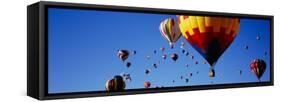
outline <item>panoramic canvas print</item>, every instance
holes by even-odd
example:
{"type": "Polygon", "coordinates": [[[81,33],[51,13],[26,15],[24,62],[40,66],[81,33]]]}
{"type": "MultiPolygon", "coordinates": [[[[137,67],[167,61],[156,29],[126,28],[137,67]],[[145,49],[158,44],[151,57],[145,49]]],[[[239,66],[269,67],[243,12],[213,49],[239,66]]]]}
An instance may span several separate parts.
{"type": "Polygon", "coordinates": [[[128,12],[94,10],[62,8],[49,7],[47,11],[48,13],[48,70],[48,94],[80,92],[109,92],[124,91],[132,89],[142,89],[188,87],[206,85],[231,84],[261,82],[270,82],[270,19],[247,18],[194,15],[181,15],[128,12]]]}

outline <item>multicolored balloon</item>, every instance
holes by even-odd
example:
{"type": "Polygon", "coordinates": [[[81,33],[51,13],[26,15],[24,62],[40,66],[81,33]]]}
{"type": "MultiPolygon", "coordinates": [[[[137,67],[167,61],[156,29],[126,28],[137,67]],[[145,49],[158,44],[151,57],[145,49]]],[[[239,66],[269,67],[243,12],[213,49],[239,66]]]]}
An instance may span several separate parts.
{"type": "Polygon", "coordinates": [[[145,81],[144,83],[144,87],[147,88],[148,88],[152,85],[151,84],[149,81],[145,81]]]}
{"type": "Polygon", "coordinates": [[[266,69],[266,62],[264,60],[260,59],[256,59],[252,61],[250,65],[250,67],[252,71],[256,76],[260,81],[261,76],[262,76],[266,69]]]}
{"type": "Polygon", "coordinates": [[[238,18],[215,17],[205,16],[195,16],[179,15],[178,17],[179,27],[185,39],[207,60],[211,67],[212,70],[214,68],[213,67],[219,58],[223,53],[230,45],[233,41],[237,34],[240,28],[240,19],[238,18]]]}
{"type": "Polygon", "coordinates": [[[125,61],[129,56],[129,51],[127,50],[118,50],[118,54],[117,54],[119,58],[123,61],[125,61]]]}
{"type": "Polygon", "coordinates": [[[174,43],[181,37],[181,33],[180,30],[178,26],[179,26],[177,22],[173,19],[171,18],[167,18],[169,19],[166,19],[160,23],[159,30],[160,28],[160,32],[165,39],[168,40],[168,41],[170,45],[172,49],[174,45],[174,43]]]}
{"type": "Polygon", "coordinates": [[[208,62],[212,67],[218,59],[222,54],[229,46],[232,42],[236,36],[239,30],[240,26],[240,19],[238,18],[215,17],[203,16],[189,16],[182,15],[178,16],[179,27],[185,39],[203,56],[208,62]]]}
{"type": "Polygon", "coordinates": [[[117,75],[115,76],[113,77],[115,78],[106,81],[105,87],[107,91],[120,91],[124,90],[126,86],[125,81],[124,81],[122,76],[118,75],[117,75]]]}

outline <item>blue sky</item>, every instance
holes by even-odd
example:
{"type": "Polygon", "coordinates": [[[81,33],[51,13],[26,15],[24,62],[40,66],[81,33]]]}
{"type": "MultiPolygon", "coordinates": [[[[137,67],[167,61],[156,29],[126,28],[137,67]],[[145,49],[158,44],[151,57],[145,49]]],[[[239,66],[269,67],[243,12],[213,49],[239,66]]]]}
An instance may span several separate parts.
{"type": "Polygon", "coordinates": [[[203,64],[204,58],[194,49],[190,46],[186,40],[182,37],[176,43],[174,49],[170,49],[168,43],[161,35],[159,31],[159,25],[161,21],[167,18],[176,18],[176,15],[153,14],[135,13],[86,10],[53,8],[49,8],[48,13],[49,51],[48,86],[49,84],[48,93],[55,93],[76,92],[97,91],[105,91],[105,82],[112,77],[121,73],[127,73],[131,74],[132,82],[126,81],[126,89],[136,89],[143,88],[144,81],[151,81],[152,87],[159,86],[171,87],[176,86],[188,86],[213,84],[235,83],[258,82],[257,78],[250,70],[249,65],[252,60],[258,58],[265,60],[267,64],[267,68],[264,74],[261,78],[261,81],[270,81],[269,65],[270,61],[269,51],[270,52],[270,20],[248,19],[241,19],[240,31],[233,42],[220,58],[215,65],[216,77],[212,78],[208,77],[208,73],[210,66],[207,64],[203,64]],[[116,51],[120,49],[137,50],[137,55],[131,55],[126,61],[133,63],[129,69],[118,57],[116,51]],[[185,50],[196,57],[194,59],[181,53],[180,45],[181,41],[186,43],[185,50]],[[172,53],[176,53],[180,56],[176,62],[172,61],[169,57],[172,53]],[[151,75],[145,75],[145,69],[152,69],[151,75]],[[168,58],[165,60],[160,57],[164,54],[168,54],[168,58]],[[157,63],[158,68],[154,69],[152,63],[157,63]],[[162,46],[167,49],[163,52],[159,50],[162,46]],[[261,35],[261,40],[256,40],[257,35],[261,35]],[[148,55],[152,57],[148,60],[144,57],[148,55]],[[188,83],[184,82],[186,78],[190,79],[188,83]],[[248,50],[244,48],[246,45],[250,46],[248,50]],[[188,68],[184,67],[186,63],[190,66],[188,68]],[[189,77],[189,73],[193,73],[193,77],[189,77]],[[238,73],[242,69],[242,76],[238,73]],[[154,50],[158,50],[156,54],[153,53],[154,50]],[[263,55],[266,51],[269,55],[263,55]],[[180,79],[181,75],[185,79],[180,79]],[[195,65],[196,60],[199,64],[195,65]],[[171,80],[175,80],[174,84],[171,80]]]}

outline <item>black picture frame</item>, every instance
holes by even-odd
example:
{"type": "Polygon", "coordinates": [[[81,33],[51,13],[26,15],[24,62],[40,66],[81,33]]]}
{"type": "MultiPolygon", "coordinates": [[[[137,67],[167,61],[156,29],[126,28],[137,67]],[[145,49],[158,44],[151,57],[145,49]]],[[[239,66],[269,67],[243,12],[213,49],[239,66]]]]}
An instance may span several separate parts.
{"type": "Polygon", "coordinates": [[[234,13],[209,12],[201,11],[176,10],[172,9],[143,8],[139,7],[130,7],[120,6],[104,5],[84,4],[72,3],[52,2],[44,1],[40,1],[27,7],[27,55],[28,60],[27,63],[27,95],[35,98],[41,100],[53,99],[70,98],[92,97],[103,96],[121,95],[136,94],[152,93],[169,92],[181,91],[200,90],[212,89],[235,88],[245,87],[264,86],[272,86],[274,83],[274,75],[273,71],[274,67],[273,38],[274,25],[273,23],[274,17],[271,15],[240,14],[234,13]],[[243,83],[227,84],[205,85],[182,87],[153,88],[151,89],[132,89],[120,92],[113,92],[109,94],[104,91],[86,92],[65,93],[57,94],[48,94],[48,38],[48,21],[47,14],[48,16],[47,8],[50,7],[65,8],[78,9],[97,10],[110,11],[133,12],[164,14],[183,15],[198,15],[211,16],[234,17],[245,18],[266,19],[270,20],[270,63],[270,82],[263,82],[243,83]]]}

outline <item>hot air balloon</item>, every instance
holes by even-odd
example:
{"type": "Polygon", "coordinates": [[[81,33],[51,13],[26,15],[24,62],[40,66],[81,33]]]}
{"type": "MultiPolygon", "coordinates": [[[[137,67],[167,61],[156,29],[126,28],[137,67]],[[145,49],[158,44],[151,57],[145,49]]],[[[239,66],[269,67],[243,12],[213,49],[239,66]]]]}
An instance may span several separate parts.
{"type": "Polygon", "coordinates": [[[172,60],[175,61],[178,59],[178,55],[175,53],[174,52],[171,56],[172,60]]]}
{"type": "Polygon", "coordinates": [[[185,44],[186,43],[182,42],[180,48],[184,49],[185,44]]]}
{"type": "Polygon", "coordinates": [[[189,75],[191,78],[193,74],[191,73],[189,75]]]}
{"type": "Polygon", "coordinates": [[[260,81],[260,79],[261,77],[265,71],[266,67],[266,62],[264,60],[260,59],[256,59],[252,61],[250,65],[250,67],[252,71],[256,76],[260,81]]]}
{"type": "Polygon", "coordinates": [[[119,74],[126,80],[132,81],[130,80],[132,80],[130,74],[123,73],[119,74]]]}
{"type": "Polygon", "coordinates": [[[245,49],[248,50],[249,48],[248,44],[247,46],[246,44],[245,49]]]}
{"type": "Polygon", "coordinates": [[[191,59],[194,59],[194,56],[192,54],[191,59]]]}
{"type": "Polygon", "coordinates": [[[188,77],[187,79],[186,77],[185,82],[188,83],[189,81],[188,77]]]}
{"type": "Polygon", "coordinates": [[[159,49],[163,52],[165,49],[166,48],[162,47],[159,49]]]}
{"type": "Polygon", "coordinates": [[[242,75],[242,70],[241,71],[240,69],[239,74],[242,75]]]}
{"type": "Polygon", "coordinates": [[[259,35],[255,38],[258,40],[260,40],[261,37],[259,35]]]}
{"type": "Polygon", "coordinates": [[[182,51],[183,55],[185,52],[184,48],[182,51]]]}
{"type": "Polygon", "coordinates": [[[170,18],[169,18],[167,19],[166,19],[160,23],[160,27],[159,28],[162,35],[167,41],[168,39],[168,41],[170,45],[172,49],[174,45],[174,44],[181,36],[180,30],[178,26],[178,24],[174,19],[170,18]]]}
{"type": "Polygon", "coordinates": [[[187,53],[184,55],[188,56],[189,54],[189,52],[185,52],[187,53]]]}
{"type": "Polygon", "coordinates": [[[150,69],[146,69],[145,72],[145,74],[148,74],[152,71],[150,69]]]}
{"type": "Polygon", "coordinates": [[[130,62],[127,62],[126,65],[128,68],[132,65],[131,64],[130,62]]]}
{"type": "Polygon", "coordinates": [[[153,66],[155,68],[157,68],[157,64],[154,63],[153,66]]]}
{"type": "Polygon", "coordinates": [[[129,51],[127,50],[118,50],[118,57],[123,61],[125,61],[129,56],[129,51]]]}
{"type": "Polygon", "coordinates": [[[149,81],[145,81],[144,83],[144,87],[147,88],[148,88],[152,85],[151,84],[149,81]]]}
{"type": "Polygon", "coordinates": [[[105,86],[107,91],[121,91],[125,89],[125,85],[126,86],[122,76],[117,75],[115,76],[114,77],[114,78],[107,81],[105,86]]]}
{"type": "Polygon", "coordinates": [[[135,55],[136,53],[135,49],[134,51],[133,49],[132,54],[135,55]]]}
{"type": "Polygon", "coordinates": [[[198,62],[198,61],[196,61],[195,63],[197,66],[198,62]]]}
{"type": "Polygon", "coordinates": [[[158,53],[156,52],[158,51],[154,50],[154,54],[158,53]]]}
{"type": "Polygon", "coordinates": [[[167,57],[167,55],[165,54],[161,57],[164,59],[168,58],[167,57]]]}
{"type": "Polygon", "coordinates": [[[184,65],[187,67],[190,65],[186,64],[184,65]]]}
{"type": "Polygon", "coordinates": [[[180,76],[180,79],[183,79],[183,76],[180,76]]]}
{"type": "Polygon", "coordinates": [[[178,17],[179,27],[182,33],[182,34],[187,41],[188,42],[207,60],[210,65],[210,69],[213,69],[213,67],[219,58],[223,53],[230,45],[236,36],[240,28],[240,19],[238,18],[217,17],[201,16],[189,16],[179,15],[178,17]]]}

